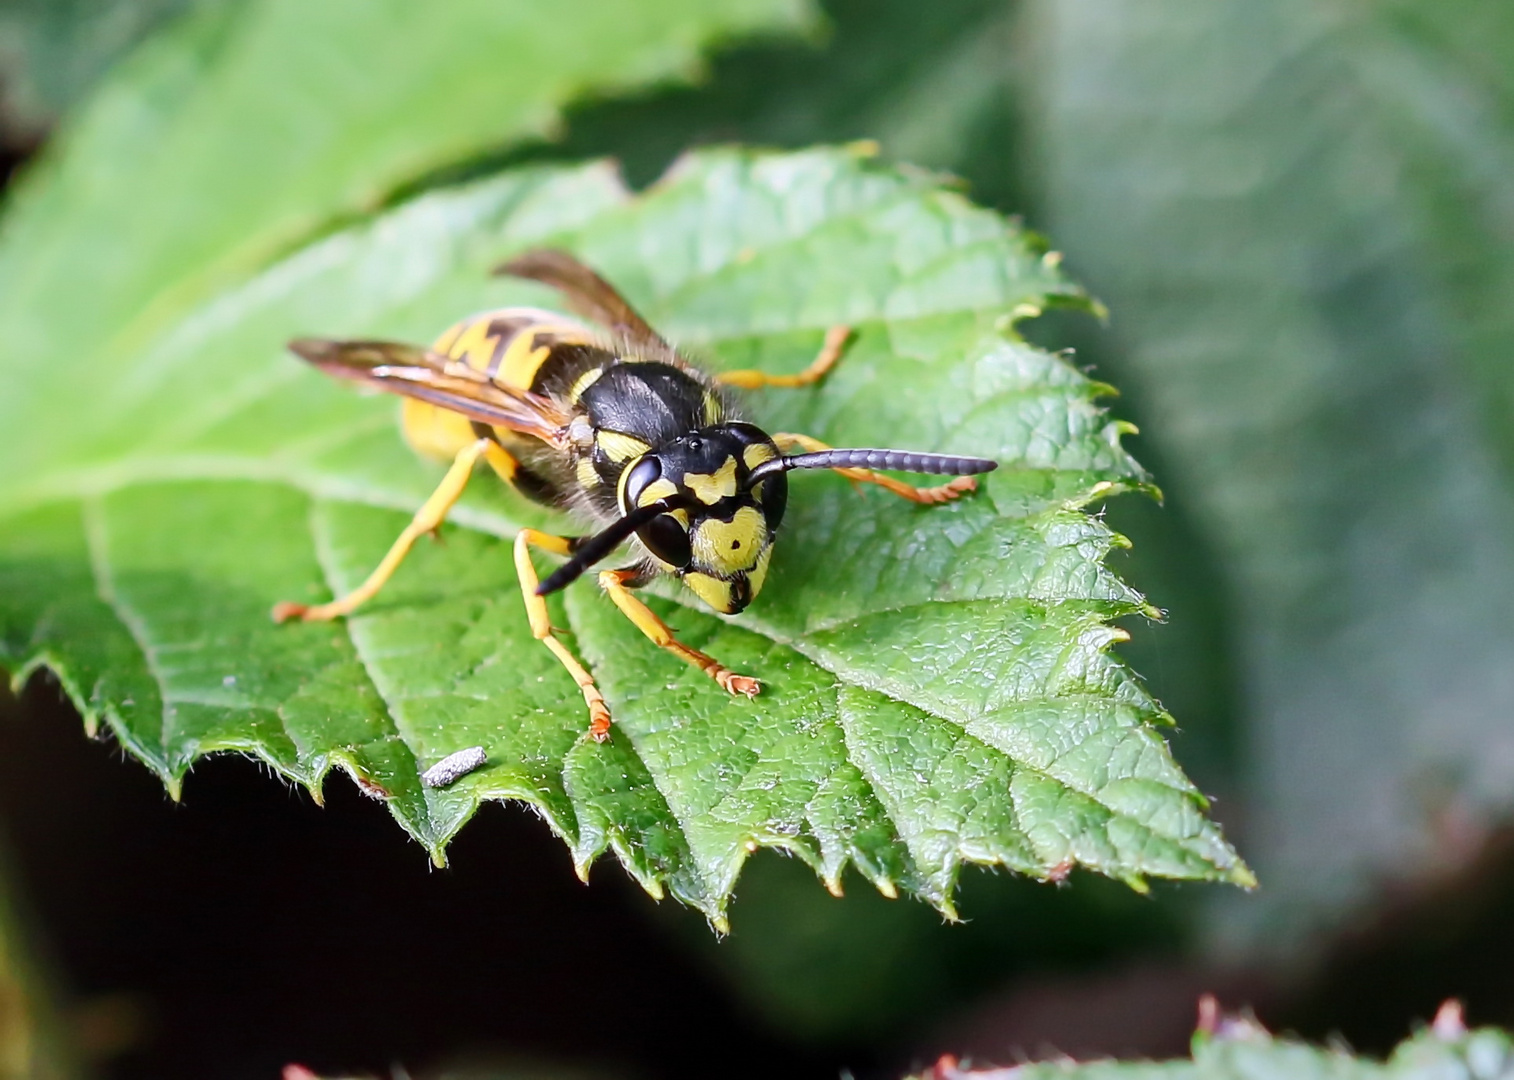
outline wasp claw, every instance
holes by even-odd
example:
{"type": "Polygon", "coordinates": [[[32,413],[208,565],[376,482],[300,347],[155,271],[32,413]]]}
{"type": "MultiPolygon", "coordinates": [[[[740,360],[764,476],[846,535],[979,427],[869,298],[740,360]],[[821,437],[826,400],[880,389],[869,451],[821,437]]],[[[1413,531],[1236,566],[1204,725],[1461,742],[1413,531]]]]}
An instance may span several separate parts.
{"type": "Polygon", "coordinates": [[[277,623],[283,623],[293,619],[302,618],[309,609],[308,605],[291,602],[278,602],[272,609],[270,614],[273,621],[277,623]]]}
{"type": "Polygon", "coordinates": [[[761,691],[761,684],[758,679],[729,672],[725,672],[716,676],[719,684],[732,695],[741,694],[753,699],[761,691]]]}

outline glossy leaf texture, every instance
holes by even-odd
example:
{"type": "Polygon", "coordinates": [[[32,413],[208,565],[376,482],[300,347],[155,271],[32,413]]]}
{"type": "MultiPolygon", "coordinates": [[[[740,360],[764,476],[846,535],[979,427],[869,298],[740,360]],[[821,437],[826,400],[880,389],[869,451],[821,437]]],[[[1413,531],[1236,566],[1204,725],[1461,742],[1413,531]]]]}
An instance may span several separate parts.
{"type": "Polygon", "coordinates": [[[1139,886],[1147,876],[1250,881],[1157,732],[1167,715],[1109,649],[1123,634],[1110,621],[1152,611],[1102,560],[1122,540],[1082,507],[1147,480],[1097,399],[1108,389],[1017,336],[1012,322],[1051,303],[1088,304],[1032,238],[923,173],[877,165],[855,150],[818,150],[785,156],[716,150],[689,157],[647,194],[631,197],[607,165],[529,168],[430,194],[314,244],[175,320],[101,385],[33,403],[2,449],[67,426],[69,450],[27,477],[11,475],[0,497],[0,597],[5,662],[19,673],[44,662],[58,671],[77,702],[174,786],[201,753],[244,750],[313,788],[334,764],[357,776],[436,857],[483,799],[526,800],[569,845],[581,872],[608,847],[654,895],[665,889],[719,921],[744,858],[764,845],[797,854],[837,890],[848,863],[886,892],[909,889],[947,911],[962,862],[993,864],[1052,879],[1081,864],[1139,886]],[[714,366],[798,370],[836,322],[857,327],[855,345],[821,388],[755,394],[749,414],[771,430],[804,430],[831,442],[993,455],[1004,463],[977,495],[945,507],[918,507],[822,473],[798,476],[767,589],[746,615],[730,620],[656,600],[687,641],[767,684],[756,701],[739,700],[651,645],[586,581],[554,601],[553,618],[592,667],[617,719],[613,742],[587,743],[581,696],[526,625],[507,540],[520,525],[565,524],[480,476],[437,545],[422,545],[379,599],[341,624],[273,626],[266,613],[277,599],[317,599],[361,581],[440,475],[400,443],[392,399],[360,397],[295,361],[280,345],[302,334],[429,340],[463,313],[511,303],[553,304],[545,288],[486,276],[500,257],[547,242],[573,249],[623,289],[655,325],[714,366]],[[451,751],[484,745],[489,765],[444,791],[423,788],[418,772],[451,751]]]}

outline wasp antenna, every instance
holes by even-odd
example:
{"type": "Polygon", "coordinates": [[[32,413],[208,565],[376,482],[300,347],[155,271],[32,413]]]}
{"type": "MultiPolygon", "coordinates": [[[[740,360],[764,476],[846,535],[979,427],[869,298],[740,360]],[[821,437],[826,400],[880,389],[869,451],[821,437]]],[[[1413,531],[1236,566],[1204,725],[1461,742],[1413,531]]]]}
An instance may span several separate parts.
{"type": "Polygon", "coordinates": [[[634,533],[662,514],[689,506],[689,500],[671,498],[638,508],[613,522],[598,533],[581,539],[575,546],[571,558],[539,584],[535,595],[544,596],[568,586],[594,565],[603,560],[634,533]]]}
{"type": "Polygon", "coordinates": [[[992,471],[998,467],[998,462],[988,459],[951,455],[880,449],[833,449],[772,459],[759,465],[748,474],[746,487],[750,488],[768,476],[797,469],[823,469],[864,468],[876,470],[891,470],[936,475],[972,475],[992,471]]]}

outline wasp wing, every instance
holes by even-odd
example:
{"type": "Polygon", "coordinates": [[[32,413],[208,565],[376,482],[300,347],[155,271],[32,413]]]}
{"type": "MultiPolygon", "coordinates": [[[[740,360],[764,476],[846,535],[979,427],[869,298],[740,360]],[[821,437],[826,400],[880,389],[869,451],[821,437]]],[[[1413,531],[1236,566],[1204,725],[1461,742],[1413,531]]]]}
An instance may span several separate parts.
{"type": "Polygon", "coordinates": [[[552,249],[539,249],[524,253],[496,267],[493,273],[542,282],[560,291],[574,312],[595,321],[635,344],[651,347],[657,352],[673,353],[673,349],[609,283],[569,253],[552,249]]]}
{"type": "Polygon", "coordinates": [[[571,416],[549,397],[498,384],[485,373],[424,348],[388,341],[301,339],[289,342],[290,350],[324,372],[341,379],[358,382],[431,404],[483,423],[531,436],[553,445],[562,445],[571,416]]]}

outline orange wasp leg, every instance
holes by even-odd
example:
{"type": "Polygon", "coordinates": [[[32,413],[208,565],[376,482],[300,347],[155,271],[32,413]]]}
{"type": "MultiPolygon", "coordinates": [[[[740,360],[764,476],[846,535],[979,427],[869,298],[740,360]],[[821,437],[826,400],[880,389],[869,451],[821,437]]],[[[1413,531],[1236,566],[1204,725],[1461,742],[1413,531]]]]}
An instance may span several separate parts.
{"type": "Polygon", "coordinates": [[[839,325],[831,328],[827,333],[820,352],[807,368],[799,373],[791,375],[773,375],[754,369],[745,369],[727,372],[716,377],[719,383],[744,389],[767,387],[795,388],[810,385],[820,380],[839,360],[852,333],[851,326],[839,325]]]}
{"type": "Polygon", "coordinates": [[[637,569],[603,570],[598,575],[599,584],[625,616],[652,642],[712,677],[724,689],[731,693],[755,697],[762,686],[757,679],[734,673],[713,658],[678,641],[672,629],[638,598],[631,591],[629,584],[642,576],[637,569]]]}
{"type": "Polygon", "coordinates": [[[465,489],[475,465],[494,443],[487,439],[478,439],[460,449],[443,479],[392,545],[379,564],[362,584],[345,595],[328,603],[312,606],[291,602],[281,602],[272,609],[272,618],[281,623],[296,618],[306,621],[325,621],[347,615],[381,590],[408,554],[418,538],[437,529],[465,489]]]}
{"type": "MultiPolygon", "coordinates": [[[[976,479],[972,476],[960,476],[944,484],[930,487],[916,487],[866,468],[838,468],[833,470],[853,482],[874,484],[912,502],[923,504],[937,504],[947,502],[976,489],[976,479]]],[[[807,452],[817,452],[832,449],[829,445],[807,435],[791,433],[776,433],[771,438],[785,453],[797,449],[807,452]]]]}
{"type": "Polygon", "coordinates": [[[530,548],[534,547],[562,556],[570,555],[575,545],[574,540],[526,528],[517,533],[514,549],[515,564],[533,636],[548,647],[581,689],[590,714],[589,737],[598,742],[608,741],[612,719],[608,708],[590,673],[554,635],[545,598],[535,593],[540,581],[530,557],[530,548]]]}

